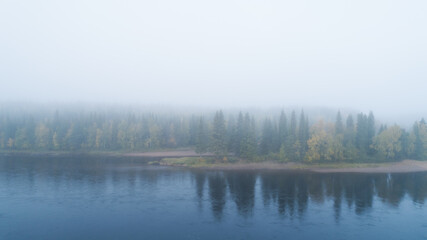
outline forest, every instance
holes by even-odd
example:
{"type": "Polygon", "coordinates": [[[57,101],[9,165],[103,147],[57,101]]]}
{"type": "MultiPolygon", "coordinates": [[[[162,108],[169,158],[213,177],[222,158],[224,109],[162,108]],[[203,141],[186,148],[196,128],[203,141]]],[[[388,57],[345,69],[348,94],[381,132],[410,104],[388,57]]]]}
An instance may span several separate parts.
{"type": "Polygon", "coordinates": [[[376,162],[395,161],[406,159],[427,160],[427,125],[424,119],[415,121],[411,129],[405,129],[397,125],[387,126],[376,121],[373,112],[343,115],[338,110],[334,122],[320,119],[312,120],[302,111],[282,111],[272,115],[246,112],[231,112],[226,114],[221,110],[205,113],[174,113],[137,110],[96,110],[84,111],[80,109],[63,110],[59,108],[41,111],[17,110],[10,108],[3,108],[0,112],[0,148],[2,152],[26,151],[101,152],[105,151],[134,152],[157,151],[161,150],[190,148],[201,154],[211,152],[219,161],[230,156],[246,161],[313,162],[376,162]]]}

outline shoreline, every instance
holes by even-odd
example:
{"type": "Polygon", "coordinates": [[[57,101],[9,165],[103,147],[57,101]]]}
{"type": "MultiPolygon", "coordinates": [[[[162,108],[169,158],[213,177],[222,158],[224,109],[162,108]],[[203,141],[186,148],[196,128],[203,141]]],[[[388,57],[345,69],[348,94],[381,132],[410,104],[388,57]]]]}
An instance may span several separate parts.
{"type": "Polygon", "coordinates": [[[161,158],[172,157],[209,157],[214,155],[210,153],[198,154],[193,150],[186,149],[184,150],[162,150],[146,152],[132,152],[110,151],[57,151],[53,150],[41,151],[0,151],[0,155],[9,155],[20,156],[18,155],[27,156],[73,156],[84,155],[101,156],[134,157],[157,157],[161,158]]]}
{"type": "Polygon", "coordinates": [[[164,166],[189,168],[190,169],[213,170],[267,170],[290,171],[305,171],[319,173],[399,173],[422,172],[427,172],[427,161],[412,160],[408,159],[396,162],[376,163],[320,163],[312,164],[291,162],[281,163],[270,161],[251,163],[244,162],[226,163],[208,163],[204,160],[202,161],[192,158],[179,157],[177,158],[164,158],[157,164],[164,166]]]}
{"type": "Polygon", "coordinates": [[[166,150],[164,151],[143,152],[136,152],[126,153],[122,154],[125,156],[136,157],[164,157],[162,158],[171,157],[203,157],[212,156],[214,155],[209,153],[199,154],[197,153],[193,150],[172,150],[170,151],[166,150]]]}
{"type": "Polygon", "coordinates": [[[412,160],[408,159],[396,162],[376,163],[318,163],[312,164],[291,162],[281,163],[270,161],[251,163],[246,162],[224,163],[206,163],[206,161],[200,162],[203,157],[210,157],[213,155],[209,153],[200,155],[191,150],[164,150],[149,152],[74,152],[48,151],[22,151],[0,152],[0,155],[7,156],[48,156],[53,157],[58,156],[96,156],[121,157],[162,158],[156,163],[163,166],[178,167],[182,167],[191,169],[214,170],[270,170],[293,171],[307,171],[319,173],[398,173],[421,172],[427,172],[427,161],[412,160]]]}
{"type": "Polygon", "coordinates": [[[192,169],[213,170],[267,170],[290,171],[305,171],[319,173],[399,173],[422,172],[427,172],[427,162],[414,160],[402,160],[404,161],[389,163],[356,163],[340,165],[340,163],[328,163],[311,165],[291,162],[292,163],[259,162],[261,163],[224,163],[204,165],[197,165],[193,166],[189,165],[182,165],[162,163],[159,165],[175,167],[183,167],[192,169]]]}

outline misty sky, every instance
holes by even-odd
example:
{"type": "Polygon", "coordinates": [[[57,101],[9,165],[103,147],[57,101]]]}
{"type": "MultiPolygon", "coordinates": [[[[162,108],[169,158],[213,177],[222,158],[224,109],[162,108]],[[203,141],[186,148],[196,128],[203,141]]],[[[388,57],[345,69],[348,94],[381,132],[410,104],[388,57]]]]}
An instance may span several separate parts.
{"type": "Polygon", "coordinates": [[[359,0],[355,1],[331,0],[318,1],[218,0],[213,1],[187,0],[125,1],[88,0],[58,1],[33,1],[1,0],[0,5],[0,101],[75,101],[224,106],[269,106],[308,105],[352,108],[387,112],[412,113],[427,112],[427,1],[359,0]]]}

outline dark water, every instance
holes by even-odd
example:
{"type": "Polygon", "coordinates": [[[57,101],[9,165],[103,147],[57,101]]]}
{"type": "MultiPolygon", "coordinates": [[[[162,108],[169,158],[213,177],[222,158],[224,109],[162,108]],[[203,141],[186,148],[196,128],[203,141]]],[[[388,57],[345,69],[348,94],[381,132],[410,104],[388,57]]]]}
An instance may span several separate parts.
{"type": "Polygon", "coordinates": [[[427,173],[393,174],[319,174],[303,172],[264,171],[204,171],[144,165],[144,160],[128,159],[75,157],[66,158],[4,157],[0,158],[0,239],[427,239],[427,177],[427,173]]]}

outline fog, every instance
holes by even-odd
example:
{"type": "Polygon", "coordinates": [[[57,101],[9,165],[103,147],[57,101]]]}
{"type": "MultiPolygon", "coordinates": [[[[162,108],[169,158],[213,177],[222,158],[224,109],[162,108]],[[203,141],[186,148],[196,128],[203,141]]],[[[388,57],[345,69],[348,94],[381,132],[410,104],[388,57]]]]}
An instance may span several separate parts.
{"type": "Polygon", "coordinates": [[[260,1],[222,0],[212,1],[170,0],[148,1],[11,1],[0,1],[0,101],[47,102],[82,102],[136,104],[152,104],[208,107],[251,107],[318,106],[340,109],[347,108],[363,111],[372,110],[382,117],[391,119],[408,118],[412,121],[427,115],[425,92],[427,88],[427,32],[425,28],[427,21],[427,1],[394,1],[387,0],[379,1],[260,1]]]}

